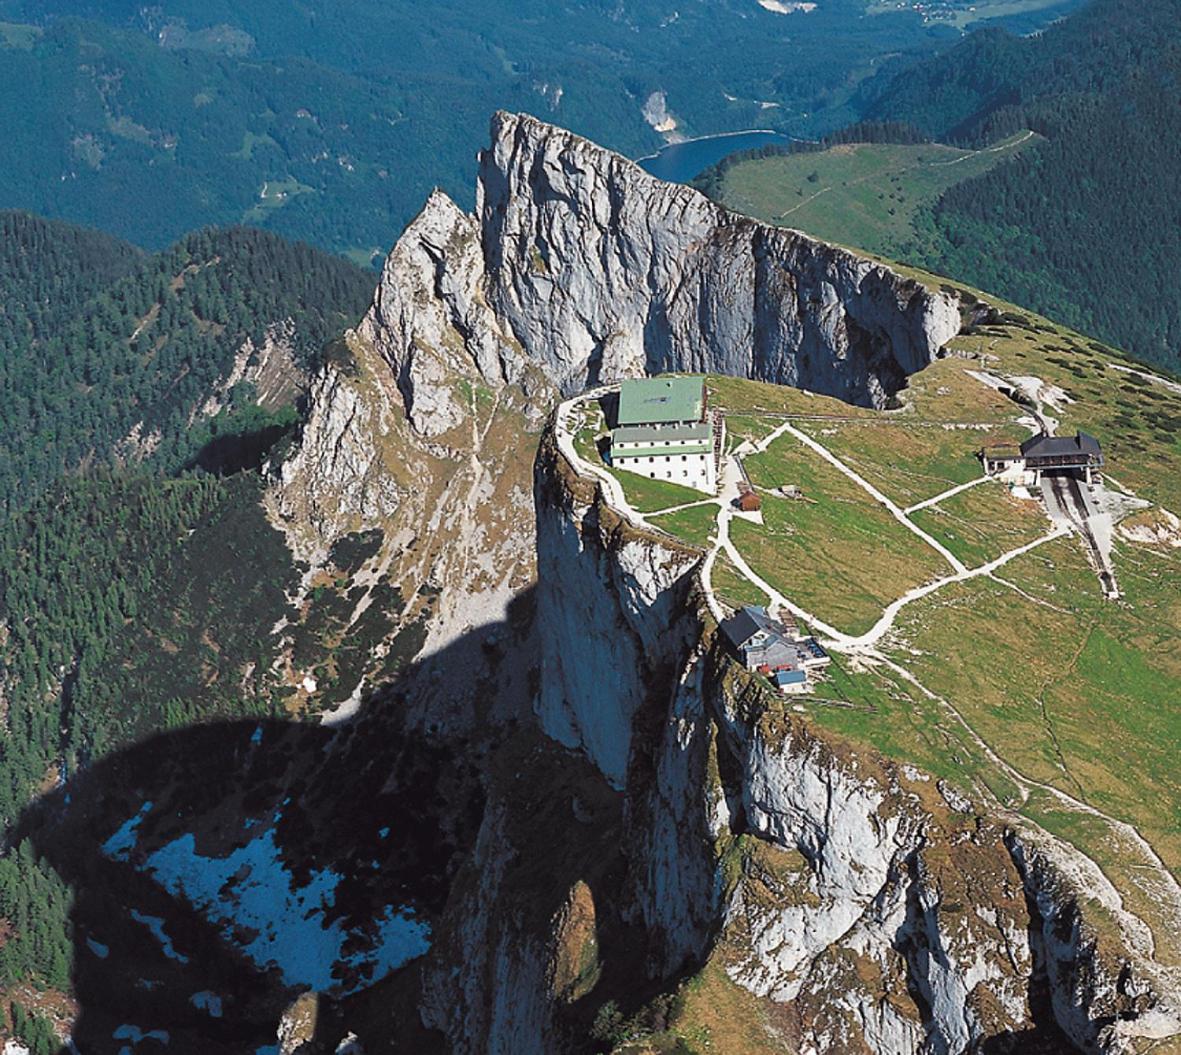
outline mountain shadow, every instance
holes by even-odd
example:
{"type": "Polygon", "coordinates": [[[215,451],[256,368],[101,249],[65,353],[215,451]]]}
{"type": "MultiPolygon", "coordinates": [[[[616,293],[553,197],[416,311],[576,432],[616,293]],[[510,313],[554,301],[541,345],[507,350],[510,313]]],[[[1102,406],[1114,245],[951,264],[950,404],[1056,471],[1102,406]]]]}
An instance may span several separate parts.
{"type": "MultiPolygon", "coordinates": [[[[301,993],[318,992],[309,1031],[333,1049],[351,1027],[344,1008],[378,990],[384,1009],[405,1011],[387,1050],[442,1051],[441,1040],[417,1025],[418,962],[481,825],[486,800],[480,771],[459,745],[406,728],[403,721],[411,673],[374,693],[353,722],[336,727],[274,719],[212,722],[159,733],[107,756],[26,808],[12,837],[28,837],[72,888],[73,988],[81,1008],[71,1040],[84,1054],[161,1051],[209,1055],[276,1052],[276,1027],[284,1012],[301,993]]],[[[458,655],[470,655],[471,642],[452,645],[458,655]]],[[[493,626],[467,635],[482,638],[502,628],[493,626]]]]}

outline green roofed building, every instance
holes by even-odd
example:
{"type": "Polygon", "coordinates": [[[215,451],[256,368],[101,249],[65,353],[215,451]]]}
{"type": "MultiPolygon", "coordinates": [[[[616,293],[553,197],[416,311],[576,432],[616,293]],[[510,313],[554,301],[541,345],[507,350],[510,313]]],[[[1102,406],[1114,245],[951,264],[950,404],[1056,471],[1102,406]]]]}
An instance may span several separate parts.
{"type": "Polygon", "coordinates": [[[704,379],[700,377],[656,377],[621,382],[616,425],[611,434],[610,461],[614,467],[649,477],[676,483],[712,494],[716,489],[716,459],[714,429],[708,414],[704,379]]]}
{"type": "Polygon", "coordinates": [[[622,427],[644,425],[690,425],[704,420],[705,400],[704,380],[700,377],[655,377],[625,381],[621,385],[617,425],[622,427]]]}

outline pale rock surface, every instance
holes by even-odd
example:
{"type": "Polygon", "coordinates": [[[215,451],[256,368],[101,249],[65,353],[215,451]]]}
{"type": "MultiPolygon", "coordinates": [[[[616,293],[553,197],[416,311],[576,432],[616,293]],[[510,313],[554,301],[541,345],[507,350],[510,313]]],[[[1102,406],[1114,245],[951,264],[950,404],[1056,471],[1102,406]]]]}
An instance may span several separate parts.
{"type": "Polygon", "coordinates": [[[484,248],[488,302],[550,378],[567,394],[600,381],[672,370],[714,372],[800,386],[864,404],[881,405],[908,375],[924,367],[961,328],[958,300],[948,294],[930,291],[876,263],[795,232],[765,225],[729,212],[687,187],[657,180],[626,159],[527,116],[500,113],[493,120],[493,146],[482,154],[476,201],[484,248]]]}
{"type": "MultiPolygon", "coordinates": [[[[530,460],[514,452],[556,396],[602,380],[664,370],[709,371],[794,384],[878,407],[960,330],[959,303],[853,254],[727,213],[690,189],[658,182],[624,159],[528,117],[498,114],[481,165],[475,218],[436,192],[393,250],[370,312],[350,340],[354,363],[330,365],[313,384],[311,418],[270,502],[298,552],[315,559],[344,531],[382,525],[392,582],[439,584],[453,624],[436,641],[442,656],[482,617],[464,593],[485,596],[491,612],[537,577],[535,658],[537,719],[549,737],[582,753],[624,801],[625,913],[650,935],[646,966],[653,979],[667,977],[725,944],[730,976],[759,998],[788,1005],[798,1021],[801,1052],[868,1051],[883,1055],[965,1052],[984,1037],[1028,1025],[1030,985],[1049,985],[1057,1023],[1088,1050],[1127,1051],[1130,1036],[1170,1035],[1174,1022],[1153,976],[1115,938],[1098,939],[1087,924],[1076,885],[1043,853],[1032,855],[1000,825],[878,759],[841,755],[801,718],[769,720],[722,663],[694,576],[699,557],[623,525],[545,440],[534,483],[537,527],[520,516],[530,460]],[[739,837],[758,850],[735,876],[726,870],[723,850],[739,837]]],[[[459,1052],[556,1051],[548,937],[511,910],[514,855],[508,815],[490,806],[461,893],[423,973],[423,1018],[459,1052]]],[[[472,720],[443,681],[423,706],[438,723],[472,720]]],[[[512,684],[522,692],[531,672],[523,661],[512,684]]]]}
{"type": "Polygon", "coordinates": [[[615,524],[596,487],[546,447],[538,464],[539,610],[547,684],[537,702],[543,729],[581,750],[625,794],[631,911],[650,937],[648,970],[659,978],[710,955],[717,941],[730,977],[757,996],[792,1007],[802,1052],[870,1051],[881,1055],[960,1054],[976,1049],[986,1038],[1030,1029],[1033,992],[1045,990],[1057,1025],[1084,1051],[1133,1052],[1144,1038],[1175,1036],[1181,1028],[1173,1009],[1169,979],[1153,965],[1141,922],[1127,915],[1104,878],[1017,817],[982,818],[967,797],[909,768],[835,746],[804,719],[765,712],[745,676],[731,671],[714,644],[695,584],[696,565],[671,548],[661,560],[660,540],[615,524]],[[716,851],[732,832],[756,841],[736,881],[716,851]],[[1100,935],[1087,920],[1084,905],[1097,897],[1124,933],[1100,935]],[[616,654],[628,657],[618,673],[590,680],[584,670],[605,671],[616,654]],[[577,633],[590,617],[605,633],[577,633]],[[604,734],[627,751],[604,748],[604,734]]]}

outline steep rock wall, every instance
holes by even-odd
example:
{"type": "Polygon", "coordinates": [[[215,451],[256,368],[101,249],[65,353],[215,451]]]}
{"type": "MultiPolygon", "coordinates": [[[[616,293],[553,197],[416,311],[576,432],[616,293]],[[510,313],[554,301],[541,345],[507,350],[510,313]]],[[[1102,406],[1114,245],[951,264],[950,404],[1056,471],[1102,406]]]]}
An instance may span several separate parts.
{"type": "Polygon", "coordinates": [[[663,371],[706,371],[806,387],[862,404],[880,405],[960,330],[959,302],[864,258],[791,231],[765,225],[728,212],[688,187],[657,181],[628,160],[527,116],[498,113],[492,121],[493,145],[481,155],[477,207],[485,260],[488,301],[530,354],[565,392],[599,381],[663,371]]]}
{"type": "Polygon", "coordinates": [[[698,562],[699,554],[630,528],[595,497],[596,490],[554,478],[569,468],[548,436],[538,456],[535,495],[543,510],[537,517],[539,570],[537,623],[541,656],[538,710],[544,732],[564,745],[583,749],[612,785],[621,790],[626,784],[633,729],[649,683],[662,693],[694,638],[698,623],[686,595],[686,572],[698,562]]]}
{"type": "Polygon", "coordinates": [[[888,1055],[968,1052],[993,1039],[1026,1037],[1029,1043],[1073,1044],[1083,1051],[1132,1052],[1139,1038],[1175,1032],[1177,1018],[1153,983],[1154,973],[1108,925],[1089,921],[1072,851],[1013,816],[988,817],[923,774],[852,746],[785,708],[727,658],[696,590],[696,565],[675,549],[662,561],[660,540],[620,524],[605,534],[600,525],[611,516],[596,488],[551,451],[538,464],[539,609],[548,684],[537,703],[541,726],[564,743],[576,745],[624,793],[627,910],[645,932],[648,971],[657,979],[718,956],[735,983],[784,1009],[800,1052],[868,1051],[888,1055]],[[582,630],[578,663],[554,662],[550,648],[570,649],[582,630]],[[619,587],[641,568],[642,593],[619,587]],[[583,673],[614,668],[619,654],[621,672],[596,680],[583,673]],[[614,642],[621,634],[638,643],[617,654],[614,642]]]}
{"type": "Polygon", "coordinates": [[[480,155],[476,216],[465,214],[441,192],[435,190],[387,258],[371,309],[356,332],[382,356],[402,410],[420,436],[439,437],[471,417],[460,379],[475,379],[495,389],[519,383],[530,393],[551,384],[568,393],[602,380],[662,371],[706,371],[796,385],[868,405],[879,405],[931,360],[962,325],[958,300],[845,250],[730,213],[688,187],[661,182],[619,155],[529,116],[498,113],[492,120],[492,145],[480,155]]]}
{"type": "MultiPolygon", "coordinates": [[[[386,568],[407,596],[430,579],[446,593],[427,649],[437,649],[472,627],[503,615],[509,600],[533,576],[528,518],[519,516],[528,485],[526,458],[511,452],[529,449],[558,389],[579,389],[595,379],[662,370],[704,370],[800,385],[877,405],[927,363],[961,325],[957,300],[845,251],[727,213],[695,191],[656,180],[622,157],[525,115],[497,114],[492,123],[493,143],[481,158],[475,217],[436,190],[395,245],[383,269],[369,313],[336,347],[310,386],[309,414],[295,452],[282,464],[268,504],[299,557],[317,565],[341,534],[381,526],[390,547],[386,568]],[[450,535],[463,536],[445,555],[439,543],[450,535]]],[[[624,585],[643,592],[642,573],[624,585]]]]}

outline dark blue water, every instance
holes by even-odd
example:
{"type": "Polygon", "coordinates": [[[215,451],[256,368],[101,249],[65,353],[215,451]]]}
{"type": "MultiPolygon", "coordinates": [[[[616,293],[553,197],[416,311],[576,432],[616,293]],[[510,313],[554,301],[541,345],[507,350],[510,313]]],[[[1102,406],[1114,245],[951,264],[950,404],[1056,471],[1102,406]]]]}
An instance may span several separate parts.
{"type": "Polygon", "coordinates": [[[637,163],[651,174],[671,182],[687,182],[704,170],[730,154],[774,144],[788,144],[793,141],[793,137],[780,133],[768,131],[745,131],[689,140],[664,147],[657,154],[639,159],[637,163]]]}

